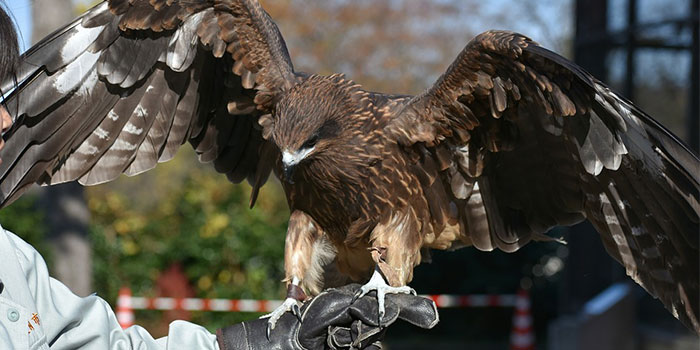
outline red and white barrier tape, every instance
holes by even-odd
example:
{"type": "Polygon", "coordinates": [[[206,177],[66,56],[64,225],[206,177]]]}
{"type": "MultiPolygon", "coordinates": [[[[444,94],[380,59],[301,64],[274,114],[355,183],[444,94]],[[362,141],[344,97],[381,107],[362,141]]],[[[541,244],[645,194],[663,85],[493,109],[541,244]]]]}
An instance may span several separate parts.
{"type": "Polygon", "coordinates": [[[210,299],[188,298],[179,299],[175,298],[160,297],[156,298],[138,297],[131,297],[131,301],[132,309],[161,310],[176,310],[199,311],[241,312],[270,312],[282,304],[282,300],[263,300],[241,299],[210,299]]]}
{"type": "Polygon", "coordinates": [[[131,290],[126,287],[122,287],[119,292],[117,303],[116,316],[118,321],[122,328],[128,328],[134,324],[134,315],[133,311],[132,302],[131,290]]]}
{"type": "MultiPolygon", "coordinates": [[[[199,311],[241,312],[271,312],[281,304],[281,300],[224,299],[176,298],[157,297],[153,298],[132,296],[129,288],[121,288],[118,297],[116,314],[120,325],[125,328],[134,324],[134,315],[133,310],[176,310],[199,311]]],[[[477,307],[515,307],[511,337],[511,350],[533,350],[535,342],[530,311],[530,302],[529,295],[524,291],[519,291],[517,295],[510,294],[496,295],[451,295],[447,294],[433,295],[421,295],[434,301],[438,308],[477,307]]]]}
{"type": "Polygon", "coordinates": [[[513,322],[511,334],[511,350],[534,350],[535,346],[535,339],[532,318],[530,308],[530,300],[529,295],[525,290],[520,290],[517,295],[513,318],[513,322]]]}
{"type": "MultiPolygon", "coordinates": [[[[176,310],[199,311],[244,312],[271,312],[281,304],[282,300],[225,299],[176,298],[158,297],[153,298],[132,296],[128,292],[119,296],[118,307],[123,306],[131,309],[150,310],[176,310]]],[[[442,294],[440,295],[421,295],[434,301],[439,308],[471,307],[513,307],[516,303],[516,296],[508,294],[504,295],[452,295],[442,294]]]]}
{"type": "Polygon", "coordinates": [[[512,307],[516,305],[516,295],[509,294],[497,295],[483,295],[479,294],[465,295],[457,295],[442,294],[438,295],[420,295],[432,299],[436,304],[438,308],[470,307],[512,307]]]}

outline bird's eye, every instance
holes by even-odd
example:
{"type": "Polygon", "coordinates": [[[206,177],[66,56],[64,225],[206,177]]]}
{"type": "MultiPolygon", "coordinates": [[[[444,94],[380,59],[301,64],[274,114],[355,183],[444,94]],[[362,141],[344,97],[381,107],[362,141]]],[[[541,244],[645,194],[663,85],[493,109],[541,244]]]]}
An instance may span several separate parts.
{"type": "Polygon", "coordinates": [[[314,147],[318,141],[318,135],[313,135],[302,145],[301,149],[309,149],[314,147]]]}

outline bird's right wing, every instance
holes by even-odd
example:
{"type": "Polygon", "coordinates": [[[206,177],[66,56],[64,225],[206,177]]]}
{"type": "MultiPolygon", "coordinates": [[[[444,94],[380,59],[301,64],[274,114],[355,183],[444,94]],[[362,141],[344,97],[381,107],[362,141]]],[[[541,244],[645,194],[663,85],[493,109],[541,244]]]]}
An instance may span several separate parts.
{"type": "Polygon", "coordinates": [[[290,58],[278,28],[255,0],[110,0],[96,6],[79,18],[46,38],[25,53],[15,81],[3,82],[2,91],[12,91],[4,102],[15,120],[14,126],[5,136],[7,143],[0,156],[0,207],[16,199],[31,183],[53,184],[76,180],[87,186],[113,180],[121,174],[134,175],[153,168],[157,163],[171,159],[181,144],[189,140],[203,162],[212,162],[217,171],[226,174],[233,183],[247,178],[255,183],[255,191],[267,179],[271,166],[260,153],[272,151],[261,136],[257,118],[269,112],[278,94],[288,88],[295,78],[290,58]]]}
{"type": "Polygon", "coordinates": [[[513,252],[556,225],[570,225],[588,218],[596,227],[608,252],[624,266],[628,275],[662,301],[666,307],[687,326],[700,333],[699,279],[699,186],[700,162],[681,142],[650,117],[574,64],[517,33],[490,31],[480,35],[470,42],[444,74],[433,86],[409,102],[407,106],[385,129],[388,136],[404,146],[405,152],[421,152],[414,158],[422,161],[412,169],[422,179],[423,193],[437,234],[448,224],[457,224],[475,247],[483,250],[500,249],[513,252]]]}

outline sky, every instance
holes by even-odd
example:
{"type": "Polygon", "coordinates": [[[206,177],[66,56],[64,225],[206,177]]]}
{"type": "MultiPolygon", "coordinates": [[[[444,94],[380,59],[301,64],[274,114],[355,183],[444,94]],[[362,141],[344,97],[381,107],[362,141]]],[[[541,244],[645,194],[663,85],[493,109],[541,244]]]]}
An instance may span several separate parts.
{"type": "MultiPolygon", "coordinates": [[[[20,36],[20,50],[23,52],[31,46],[32,29],[31,12],[31,0],[0,0],[0,4],[6,9],[7,9],[15,22],[17,28],[20,36]]],[[[86,4],[90,2],[90,0],[72,0],[76,4],[86,4]]]]}
{"type": "Polygon", "coordinates": [[[31,39],[31,7],[30,0],[4,0],[3,7],[8,10],[16,24],[20,37],[20,50],[24,51],[30,47],[31,39]]]}

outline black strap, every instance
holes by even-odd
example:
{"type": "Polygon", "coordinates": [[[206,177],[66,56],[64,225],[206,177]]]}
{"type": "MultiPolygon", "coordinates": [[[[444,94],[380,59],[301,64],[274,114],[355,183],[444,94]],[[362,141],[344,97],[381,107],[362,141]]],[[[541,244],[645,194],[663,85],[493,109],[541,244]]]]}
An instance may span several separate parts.
{"type": "Polygon", "coordinates": [[[292,298],[303,302],[307,299],[307,296],[301,287],[298,286],[290,283],[287,288],[287,296],[288,298],[292,298]]]}

